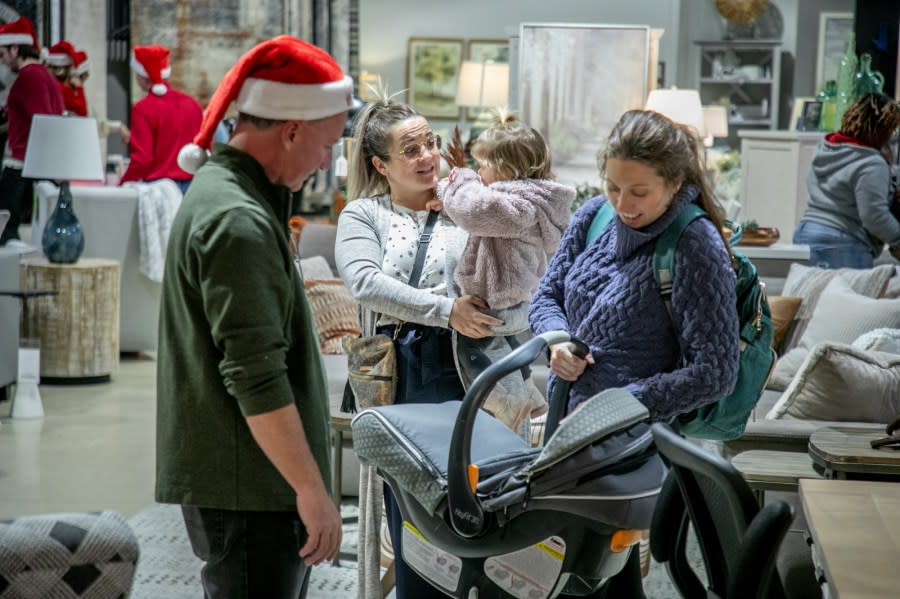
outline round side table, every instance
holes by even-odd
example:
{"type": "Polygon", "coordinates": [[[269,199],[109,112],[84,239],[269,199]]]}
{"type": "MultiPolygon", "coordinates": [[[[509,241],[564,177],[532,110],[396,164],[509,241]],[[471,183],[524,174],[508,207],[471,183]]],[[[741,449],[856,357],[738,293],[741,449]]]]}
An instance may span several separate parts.
{"type": "Polygon", "coordinates": [[[71,264],[50,263],[46,258],[28,258],[20,263],[20,281],[22,290],[54,290],[57,295],[49,301],[37,302],[24,325],[24,329],[40,340],[41,356],[40,372],[42,383],[82,383],[107,382],[119,364],[119,313],[120,267],[118,261],[98,258],[85,258],[71,264]]]}

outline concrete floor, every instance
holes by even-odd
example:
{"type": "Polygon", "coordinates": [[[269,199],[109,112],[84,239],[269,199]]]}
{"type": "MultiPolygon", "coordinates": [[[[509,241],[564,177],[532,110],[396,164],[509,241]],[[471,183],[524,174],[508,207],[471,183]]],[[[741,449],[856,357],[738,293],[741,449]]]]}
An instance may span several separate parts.
{"type": "Polygon", "coordinates": [[[32,514],[115,509],[128,518],[153,502],[155,455],[156,362],[143,355],[123,357],[110,383],[91,385],[40,385],[45,418],[38,420],[9,419],[10,400],[0,404],[0,519],[32,514]]]}

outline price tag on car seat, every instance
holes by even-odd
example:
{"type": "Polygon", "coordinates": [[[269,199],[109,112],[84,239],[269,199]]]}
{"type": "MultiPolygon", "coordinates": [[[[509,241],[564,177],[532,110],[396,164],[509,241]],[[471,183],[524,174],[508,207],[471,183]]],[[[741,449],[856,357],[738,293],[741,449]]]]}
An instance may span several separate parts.
{"type": "Polygon", "coordinates": [[[550,537],[532,546],[507,554],[487,558],[484,563],[485,575],[499,587],[517,599],[545,599],[549,597],[559,577],[564,559],[566,548],[565,542],[560,537],[550,537]]]}

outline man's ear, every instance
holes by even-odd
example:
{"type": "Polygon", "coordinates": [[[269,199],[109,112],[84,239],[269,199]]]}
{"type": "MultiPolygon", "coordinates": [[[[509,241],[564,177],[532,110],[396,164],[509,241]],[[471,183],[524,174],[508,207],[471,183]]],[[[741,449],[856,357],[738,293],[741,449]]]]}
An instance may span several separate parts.
{"type": "Polygon", "coordinates": [[[282,126],[280,134],[281,140],[286,147],[298,141],[301,134],[301,122],[292,120],[290,121],[286,121],[282,126]]]}

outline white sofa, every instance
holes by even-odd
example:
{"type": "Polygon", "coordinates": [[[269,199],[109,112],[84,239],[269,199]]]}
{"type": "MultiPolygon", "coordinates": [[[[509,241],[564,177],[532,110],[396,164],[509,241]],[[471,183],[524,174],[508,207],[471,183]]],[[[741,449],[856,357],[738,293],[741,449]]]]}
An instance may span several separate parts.
{"type": "MultiPolygon", "coordinates": [[[[73,185],[71,189],[74,211],[82,226],[85,239],[84,257],[116,259],[121,265],[120,314],[120,352],[155,351],[157,347],[160,284],[152,281],[139,271],[139,255],[138,194],[136,189],[124,187],[86,186],[73,185]]],[[[32,238],[39,247],[44,224],[55,206],[59,189],[51,183],[41,182],[36,187],[38,208],[33,227],[32,238]]]]}

